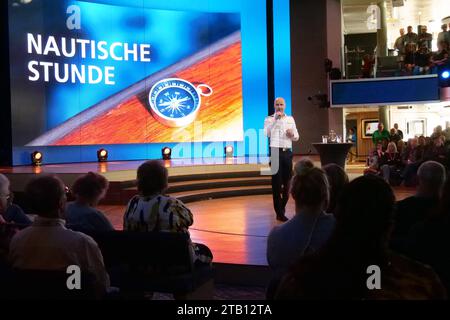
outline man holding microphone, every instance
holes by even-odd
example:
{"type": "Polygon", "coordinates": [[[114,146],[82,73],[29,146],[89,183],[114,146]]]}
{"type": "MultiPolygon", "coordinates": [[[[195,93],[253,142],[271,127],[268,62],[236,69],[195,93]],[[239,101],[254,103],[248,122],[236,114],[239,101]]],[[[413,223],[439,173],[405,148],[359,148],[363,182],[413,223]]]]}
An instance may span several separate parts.
{"type": "Polygon", "coordinates": [[[264,124],[264,131],[266,136],[270,138],[271,158],[271,162],[273,167],[273,162],[278,160],[278,170],[272,174],[272,184],[273,202],[277,220],[282,221],[287,221],[288,219],[285,215],[285,209],[289,196],[289,183],[292,176],[292,161],[293,157],[292,148],[292,141],[298,141],[299,135],[293,117],[285,114],[285,100],[280,97],[275,99],[274,107],[276,112],[273,115],[266,117],[264,124]]]}

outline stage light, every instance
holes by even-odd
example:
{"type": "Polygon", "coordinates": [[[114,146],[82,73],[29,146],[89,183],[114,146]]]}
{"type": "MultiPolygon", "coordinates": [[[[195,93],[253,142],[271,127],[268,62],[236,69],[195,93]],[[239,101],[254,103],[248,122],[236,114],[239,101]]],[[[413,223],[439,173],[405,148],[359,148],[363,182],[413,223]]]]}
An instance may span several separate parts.
{"type": "Polygon", "coordinates": [[[442,72],[441,75],[442,79],[449,79],[450,75],[450,71],[448,70],[446,70],[442,72]]]}
{"type": "Polygon", "coordinates": [[[233,157],[233,147],[231,146],[226,146],[224,149],[225,156],[228,157],[233,157]]]}
{"type": "Polygon", "coordinates": [[[162,158],[165,160],[170,160],[171,158],[171,150],[172,152],[171,148],[167,147],[164,147],[162,150],[162,158]]]}
{"type": "Polygon", "coordinates": [[[98,162],[106,162],[108,158],[108,152],[107,150],[102,148],[97,151],[97,154],[98,162]]]}
{"type": "Polygon", "coordinates": [[[42,163],[43,158],[43,154],[42,153],[38,151],[34,151],[31,155],[31,161],[34,166],[40,166],[42,163]]]}

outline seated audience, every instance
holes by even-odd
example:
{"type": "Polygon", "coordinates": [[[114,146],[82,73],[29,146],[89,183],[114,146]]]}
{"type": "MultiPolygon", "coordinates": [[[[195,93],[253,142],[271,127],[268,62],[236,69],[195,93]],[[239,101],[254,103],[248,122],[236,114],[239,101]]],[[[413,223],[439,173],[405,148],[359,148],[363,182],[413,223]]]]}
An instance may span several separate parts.
{"type": "Polygon", "coordinates": [[[95,283],[99,296],[103,295],[109,286],[109,277],[105,270],[102,254],[95,241],[90,236],[64,228],[64,222],[61,218],[64,212],[66,201],[64,185],[60,179],[55,176],[45,175],[40,175],[28,183],[25,190],[31,210],[37,217],[31,226],[18,232],[11,241],[9,255],[9,259],[13,268],[37,270],[56,270],[65,271],[69,265],[78,265],[83,272],[87,272],[95,276],[95,283]]]}
{"type": "MultiPolygon", "coordinates": [[[[309,159],[305,159],[298,162],[295,166],[295,174],[292,180],[291,187],[291,194],[295,201],[296,207],[296,214],[292,219],[281,225],[274,227],[268,236],[267,249],[267,258],[269,265],[274,273],[274,280],[272,283],[272,288],[291,265],[303,255],[319,249],[329,237],[334,228],[335,220],[332,215],[325,213],[328,204],[329,194],[329,187],[326,175],[324,171],[318,168],[314,167],[309,159]]],[[[272,289],[269,286],[268,296],[270,296],[269,291],[272,289]]]]}
{"type": "Polygon", "coordinates": [[[416,181],[416,177],[417,171],[419,167],[422,162],[422,155],[419,149],[418,144],[418,138],[409,139],[408,144],[402,155],[402,160],[404,168],[401,175],[403,179],[405,186],[410,187],[415,186],[417,182],[416,181]]]}
{"type": "Polygon", "coordinates": [[[330,188],[330,198],[328,207],[325,211],[329,213],[334,213],[336,206],[337,201],[343,188],[349,181],[348,176],[344,169],[336,164],[332,163],[324,166],[322,168],[325,172],[327,176],[330,188]]]}
{"type": "Polygon", "coordinates": [[[382,143],[381,142],[377,143],[376,148],[373,152],[372,151],[368,158],[367,168],[364,170],[364,174],[379,174],[380,170],[380,162],[384,154],[383,147],[382,143]]]}
{"type": "Polygon", "coordinates": [[[435,138],[440,137],[445,141],[445,134],[441,125],[439,125],[435,127],[431,136],[430,137],[426,137],[431,141],[433,141],[435,138]]]}
{"type": "Polygon", "coordinates": [[[415,64],[414,73],[415,75],[428,74],[430,70],[430,64],[431,54],[426,44],[422,44],[418,51],[415,54],[415,64]]]}
{"type": "Polygon", "coordinates": [[[389,137],[390,142],[394,142],[396,145],[401,139],[401,138],[399,134],[397,132],[395,128],[391,128],[390,131],[390,139],[389,137]]]}
{"type": "Polygon", "coordinates": [[[402,240],[409,232],[414,225],[425,220],[433,211],[435,211],[439,203],[439,198],[445,179],[445,168],[439,163],[432,161],[427,161],[420,165],[417,173],[418,179],[418,187],[415,195],[398,202],[396,210],[395,221],[393,232],[393,247],[397,246],[399,241],[401,242],[402,240]]]}
{"type": "Polygon", "coordinates": [[[405,48],[405,53],[404,64],[405,70],[408,74],[412,74],[413,69],[415,68],[416,62],[416,44],[410,43],[411,44],[407,44],[405,48]]]}
{"type": "MultiPolygon", "coordinates": [[[[144,163],[137,169],[137,187],[139,194],[133,197],[129,202],[124,215],[124,224],[123,229],[129,231],[135,231],[148,232],[153,231],[189,233],[188,229],[193,223],[193,213],[179,200],[163,194],[168,187],[168,171],[160,161],[152,160],[144,163]]],[[[192,249],[193,259],[195,263],[211,263],[212,259],[212,254],[208,247],[202,244],[192,243],[192,249]]]]}
{"type": "Polygon", "coordinates": [[[444,140],[442,136],[436,136],[432,141],[432,145],[424,152],[424,156],[423,157],[425,161],[429,161],[429,160],[438,162],[445,166],[447,165],[447,150],[444,145],[444,140]]]}
{"type": "Polygon", "coordinates": [[[449,61],[449,45],[444,41],[442,41],[438,43],[438,51],[433,54],[430,59],[431,64],[433,71],[433,73],[438,73],[441,69],[442,67],[447,65],[449,61]]]}
{"type": "Polygon", "coordinates": [[[12,203],[13,198],[13,194],[10,190],[10,183],[8,179],[4,174],[0,174],[0,222],[7,223],[12,223],[24,226],[27,226],[31,224],[31,220],[23,211],[20,207],[12,203]]]}
{"type": "Polygon", "coordinates": [[[375,59],[372,55],[366,54],[363,57],[361,70],[362,74],[362,78],[371,78],[373,75],[373,68],[375,63],[375,59]]]}
{"type": "Polygon", "coordinates": [[[396,145],[397,149],[397,151],[401,157],[402,153],[403,154],[405,147],[405,142],[403,140],[399,140],[396,145]]]}
{"type": "Polygon", "coordinates": [[[401,181],[400,175],[402,167],[402,163],[400,155],[397,151],[397,145],[393,142],[388,143],[387,151],[383,155],[379,163],[381,174],[386,181],[392,185],[398,185],[401,181]]]}
{"type": "Polygon", "coordinates": [[[336,214],[336,227],[332,235],[325,245],[316,254],[305,256],[292,267],[289,272],[283,279],[277,291],[275,298],[280,299],[413,299],[446,299],[446,292],[439,279],[432,269],[398,254],[388,250],[389,236],[393,221],[393,213],[395,198],[392,189],[384,180],[374,176],[363,176],[352,181],[346,186],[338,203],[336,214]],[[376,264],[380,269],[380,288],[376,290],[369,290],[368,285],[368,267],[376,264]]]}
{"type": "Polygon", "coordinates": [[[90,172],[85,175],[77,179],[72,187],[72,191],[75,197],[75,201],[67,204],[65,213],[66,225],[71,229],[83,232],[102,231],[112,231],[114,228],[109,220],[104,215],[104,214],[95,208],[99,202],[105,195],[108,188],[108,183],[107,179],[96,173],[90,172]]]}
{"type": "Polygon", "coordinates": [[[417,224],[412,228],[407,237],[402,252],[407,255],[416,260],[431,266],[436,271],[448,292],[450,292],[450,260],[446,254],[450,249],[450,179],[447,179],[443,189],[438,210],[430,214],[424,221],[417,224]]]}

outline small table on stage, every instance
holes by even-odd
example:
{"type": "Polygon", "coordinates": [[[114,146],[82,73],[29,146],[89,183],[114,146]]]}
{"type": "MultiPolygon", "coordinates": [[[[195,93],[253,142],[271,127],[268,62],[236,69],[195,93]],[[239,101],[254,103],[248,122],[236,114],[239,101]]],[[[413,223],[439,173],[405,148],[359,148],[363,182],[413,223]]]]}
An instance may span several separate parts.
{"type": "Polygon", "coordinates": [[[318,152],[320,156],[321,164],[323,166],[330,163],[334,163],[345,169],[345,163],[348,152],[353,144],[351,143],[312,143],[312,144],[318,152]]]}

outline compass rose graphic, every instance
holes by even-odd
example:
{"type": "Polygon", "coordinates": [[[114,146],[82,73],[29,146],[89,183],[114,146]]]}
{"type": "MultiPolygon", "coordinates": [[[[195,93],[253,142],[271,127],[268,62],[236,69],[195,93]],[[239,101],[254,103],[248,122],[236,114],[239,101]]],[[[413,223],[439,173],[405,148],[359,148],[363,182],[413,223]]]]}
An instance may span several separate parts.
{"type": "Polygon", "coordinates": [[[153,85],[149,93],[150,110],[155,119],[170,127],[181,127],[189,124],[194,121],[198,113],[201,103],[201,96],[208,96],[212,94],[212,89],[208,86],[204,84],[201,84],[196,87],[191,83],[185,80],[177,78],[168,78],[160,81],[153,85]],[[205,94],[202,89],[204,87],[209,90],[205,94]]]}

